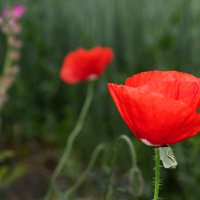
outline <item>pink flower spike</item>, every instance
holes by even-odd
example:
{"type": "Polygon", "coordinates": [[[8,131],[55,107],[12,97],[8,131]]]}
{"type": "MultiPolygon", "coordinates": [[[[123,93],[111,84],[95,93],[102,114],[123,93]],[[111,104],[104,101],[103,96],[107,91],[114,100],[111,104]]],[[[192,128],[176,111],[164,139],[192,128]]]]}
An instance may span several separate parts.
{"type": "Polygon", "coordinates": [[[9,15],[10,9],[6,8],[4,8],[2,13],[2,17],[7,17],[9,15]]]}
{"type": "Polygon", "coordinates": [[[21,18],[21,15],[22,17],[26,10],[26,7],[22,5],[18,5],[14,7],[13,8],[12,10],[14,18],[18,19],[21,18]]]}
{"type": "Polygon", "coordinates": [[[3,19],[0,15],[0,26],[1,26],[3,22],[3,19]]]}

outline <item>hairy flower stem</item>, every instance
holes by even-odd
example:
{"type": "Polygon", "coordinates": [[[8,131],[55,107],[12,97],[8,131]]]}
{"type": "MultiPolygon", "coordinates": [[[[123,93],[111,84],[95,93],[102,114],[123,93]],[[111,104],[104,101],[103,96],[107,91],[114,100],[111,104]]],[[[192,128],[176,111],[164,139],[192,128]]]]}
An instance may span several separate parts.
{"type": "Polygon", "coordinates": [[[155,147],[155,185],[154,192],[154,196],[153,200],[158,200],[159,198],[159,192],[160,176],[160,153],[159,148],[155,147]]]}
{"type": "Polygon", "coordinates": [[[45,200],[49,200],[50,199],[53,192],[53,190],[55,182],[56,179],[64,167],[66,162],[69,157],[70,154],[75,140],[81,130],[87,114],[91,103],[94,91],[94,81],[90,81],[88,87],[85,101],[81,111],[76,125],[72,132],[70,133],[65,147],[64,152],[59,162],[58,163],[56,168],[51,178],[51,181],[50,186],[45,197],[45,200]]]}

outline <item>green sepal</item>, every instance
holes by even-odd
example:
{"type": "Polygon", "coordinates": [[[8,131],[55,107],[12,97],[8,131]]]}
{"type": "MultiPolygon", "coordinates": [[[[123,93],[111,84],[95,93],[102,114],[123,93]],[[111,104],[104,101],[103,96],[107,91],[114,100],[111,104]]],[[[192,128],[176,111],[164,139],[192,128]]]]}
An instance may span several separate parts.
{"type": "Polygon", "coordinates": [[[176,168],[177,164],[177,162],[173,153],[172,149],[168,146],[164,147],[159,147],[160,155],[160,159],[162,162],[164,167],[167,168],[174,168],[172,169],[176,168]]]}

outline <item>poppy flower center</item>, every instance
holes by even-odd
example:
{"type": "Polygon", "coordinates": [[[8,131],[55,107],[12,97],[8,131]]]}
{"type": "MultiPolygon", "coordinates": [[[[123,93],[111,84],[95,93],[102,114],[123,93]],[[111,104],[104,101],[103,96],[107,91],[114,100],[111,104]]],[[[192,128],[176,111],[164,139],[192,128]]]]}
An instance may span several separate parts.
{"type": "Polygon", "coordinates": [[[92,75],[88,76],[88,79],[93,80],[97,79],[99,77],[95,74],[90,74],[92,75]]]}

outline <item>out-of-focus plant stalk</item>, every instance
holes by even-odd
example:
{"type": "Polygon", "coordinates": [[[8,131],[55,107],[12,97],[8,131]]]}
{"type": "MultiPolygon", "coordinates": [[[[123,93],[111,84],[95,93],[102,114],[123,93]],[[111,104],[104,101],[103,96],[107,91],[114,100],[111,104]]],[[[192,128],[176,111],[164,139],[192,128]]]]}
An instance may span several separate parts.
{"type": "MultiPolygon", "coordinates": [[[[3,74],[5,74],[7,69],[11,66],[12,66],[11,51],[11,47],[8,43],[7,41],[8,46],[7,47],[5,58],[4,66],[3,67],[3,74]]],[[[7,40],[8,42],[8,39],[7,40]]]]}
{"type": "Polygon", "coordinates": [[[95,80],[90,80],[88,84],[88,87],[85,101],[81,111],[76,125],[72,132],[69,135],[69,137],[66,144],[63,155],[62,156],[58,163],[56,168],[51,178],[51,180],[49,188],[44,199],[47,200],[49,200],[51,197],[52,196],[55,185],[55,183],[56,179],[64,167],[67,160],[68,159],[72,149],[74,142],[81,130],[87,114],[91,104],[93,96],[94,90],[94,86],[95,80]]]}
{"type": "Polygon", "coordinates": [[[7,98],[7,92],[8,90],[12,85],[16,78],[16,74],[18,73],[19,69],[19,67],[15,64],[19,61],[20,55],[20,49],[22,45],[22,43],[18,38],[18,36],[21,32],[21,26],[19,22],[19,20],[24,14],[26,10],[25,6],[21,5],[18,5],[13,7],[4,9],[1,16],[0,17],[0,27],[1,31],[5,34],[6,38],[6,43],[7,47],[4,64],[2,69],[2,73],[0,77],[0,110],[2,109],[4,105],[7,98]]]}
{"type": "Polygon", "coordinates": [[[113,152],[112,154],[111,167],[110,174],[107,187],[106,189],[105,198],[103,199],[108,200],[112,200],[113,198],[113,182],[114,170],[117,157],[117,146],[114,146],[113,152]]]}
{"type": "Polygon", "coordinates": [[[85,171],[81,175],[77,182],[72,186],[65,192],[65,199],[68,199],[73,192],[82,184],[88,174],[92,169],[99,155],[105,148],[104,144],[99,144],[95,149],[92,155],[88,165],[85,171]]]}
{"type": "Polygon", "coordinates": [[[121,135],[117,140],[114,147],[113,152],[111,163],[111,167],[109,180],[106,193],[104,199],[107,200],[113,200],[113,181],[114,171],[116,164],[118,150],[118,146],[121,141],[125,142],[127,145],[128,146],[131,158],[131,169],[129,175],[130,176],[131,176],[131,181],[134,181],[132,178],[133,173],[137,173],[139,178],[139,189],[135,195],[135,196],[139,196],[142,194],[143,190],[143,182],[142,175],[139,168],[138,167],[137,163],[137,159],[134,147],[132,142],[129,138],[129,137],[125,135],[121,135]]]}

